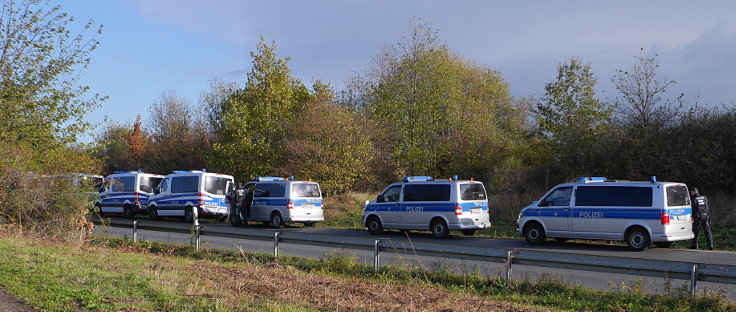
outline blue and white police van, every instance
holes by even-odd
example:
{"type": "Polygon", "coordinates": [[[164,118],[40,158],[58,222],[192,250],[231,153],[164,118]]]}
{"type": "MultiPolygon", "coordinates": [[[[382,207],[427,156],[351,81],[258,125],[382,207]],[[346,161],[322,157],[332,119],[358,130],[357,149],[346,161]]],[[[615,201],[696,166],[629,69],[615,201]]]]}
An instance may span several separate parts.
{"type": "Polygon", "coordinates": [[[625,241],[631,249],[638,251],[644,250],[652,243],[661,248],[666,248],[676,241],[693,239],[694,235],[692,231],[692,211],[688,189],[685,184],[673,182],[657,182],[655,176],[649,181],[636,182],[608,180],[603,177],[583,177],[574,182],[557,185],[547,192],[541,199],[522,209],[519,214],[517,231],[531,244],[541,244],[548,238],[555,238],[559,240],[578,239],[625,241]]]}
{"type": "Polygon", "coordinates": [[[136,214],[145,212],[149,197],[153,194],[155,189],[163,177],[162,175],[147,173],[139,171],[116,171],[111,175],[106,178],[106,183],[99,195],[99,199],[95,204],[99,209],[101,215],[108,213],[122,213],[127,217],[131,218],[136,214]]]}
{"type": "Polygon", "coordinates": [[[450,230],[459,230],[466,235],[474,235],[477,230],[491,227],[488,202],[485,188],[482,182],[470,180],[460,181],[456,176],[451,179],[439,181],[427,176],[411,176],[405,178],[400,182],[389,185],[376,199],[367,203],[363,212],[363,224],[372,235],[380,234],[385,229],[414,230],[430,230],[436,238],[443,238],[448,236],[450,230]]]}
{"type": "MultiPolygon", "coordinates": [[[[238,215],[236,219],[250,221],[269,222],[273,228],[280,228],[287,222],[302,223],[306,226],[313,226],[318,222],[324,221],[323,200],[320,188],[318,183],[309,181],[298,181],[291,177],[287,178],[275,177],[258,177],[254,181],[247,183],[244,187],[246,201],[238,211],[230,212],[238,215]]],[[[235,217],[231,215],[231,221],[235,217]]]]}
{"type": "Polygon", "coordinates": [[[189,171],[175,171],[164,178],[148,201],[148,214],[151,219],[156,219],[160,216],[175,216],[184,217],[185,222],[193,222],[195,208],[199,217],[212,217],[224,220],[227,216],[227,204],[226,195],[234,186],[233,176],[208,172],[204,169],[200,171],[195,170],[189,171]]]}

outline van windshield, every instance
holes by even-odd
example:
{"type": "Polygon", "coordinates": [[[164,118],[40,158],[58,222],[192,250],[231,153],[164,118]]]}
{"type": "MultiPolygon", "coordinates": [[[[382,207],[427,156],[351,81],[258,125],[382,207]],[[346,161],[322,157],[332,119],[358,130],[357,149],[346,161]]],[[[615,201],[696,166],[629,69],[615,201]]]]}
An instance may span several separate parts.
{"type": "Polygon", "coordinates": [[[319,185],[315,183],[293,183],[292,186],[292,197],[298,197],[319,198],[320,196],[320,192],[319,185]]]}
{"type": "Polygon", "coordinates": [[[689,198],[687,187],[683,185],[676,186],[671,186],[666,188],[667,202],[667,206],[690,206],[690,196],[689,198]]]}
{"type": "Polygon", "coordinates": [[[230,190],[227,190],[228,185],[228,181],[230,181],[230,179],[222,177],[208,176],[205,181],[205,192],[208,193],[218,195],[224,195],[230,190]]]}
{"type": "Polygon", "coordinates": [[[487,199],[485,190],[482,183],[467,183],[463,184],[460,184],[461,200],[485,200],[487,199]]]}
{"type": "Polygon", "coordinates": [[[149,177],[141,176],[139,180],[139,188],[140,192],[151,193],[153,193],[155,188],[157,187],[160,182],[161,182],[162,178],[156,177],[149,177]]]}

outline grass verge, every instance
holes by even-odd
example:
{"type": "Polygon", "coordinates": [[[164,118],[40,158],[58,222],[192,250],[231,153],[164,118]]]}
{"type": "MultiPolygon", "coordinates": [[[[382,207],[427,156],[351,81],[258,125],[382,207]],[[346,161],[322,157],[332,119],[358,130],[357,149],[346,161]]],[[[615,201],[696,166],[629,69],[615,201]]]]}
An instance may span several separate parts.
{"type": "Polygon", "coordinates": [[[685,289],[674,288],[664,295],[646,295],[641,286],[616,287],[613,291],[596,291],[568,285],[561,281],[546,277],[533,281],[507,282],[497,278],[484,278],[473,273],[455,274],[446,268],[432,271],[408,270],[395,266],[385,266],[379,271],[357,263],[356,258],[343,254],[330,254],[318,259],[281,256],[277,258],[263,254],[214,249],[206,249],[197,253],[189,246],[146,241],[135,244],[126,239],[97,236],[84,248],[66,247],[24,239],[0,239],[0,282],[8,291],[36,309],[47,311],[102,310],[166,310],[171,311],[204,310],[222,311],[259,310],[281,311],[298,310],[448,310],[499,310],[532,311],[551,309],[586,311],[736,311],[736,306],[719,294],[709,293],[693,301],[688,299],[685,289]]]}

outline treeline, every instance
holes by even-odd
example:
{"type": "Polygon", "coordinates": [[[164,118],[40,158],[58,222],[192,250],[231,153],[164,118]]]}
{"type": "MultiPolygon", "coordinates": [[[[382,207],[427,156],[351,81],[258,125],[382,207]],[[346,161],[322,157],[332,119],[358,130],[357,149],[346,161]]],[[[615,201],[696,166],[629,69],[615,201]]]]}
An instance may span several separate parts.
{"type": "Polygon", "coordinates": [[[460,176],[485,181],[493,194],[532,193],[538,196],[546,187],[581,176],[604,176],[617,179],[645,180],[654,175],[660,180],[681,181],[711,192],[736,193],[736,121],[734,105],[709,106],[686,103],[684,95],[669,96],[675,83],[660,77],[657,58],[636,57],[633,66],[610,77],[619,93],[612,101],[602,101],[595,93],[596,80],[589,64],[574,58],[559,65],[557,76],[545,86],[545,94],[538,99],[511,97],[509,84],[498,71],[468,59],[441,42],[435,30],[422,20],[412,20],[411,25],[395,43],[384,48],[363,72],[356,73],[343,90],[335,91],[329,84],[316,80],[309,87],[291,75],[287,58],[277,57],[275,45],[262,40],[251,54],[252,68],[243,86],[216,81],[195,106],[187,103],[170,90],[151,106],[147,123],[111,124],[98,136],[99,156],[106,163],[106,170],[137,169],[163,173],[204,168],[233,175],[241,182],[263,175],[293,176],[319,181],[328,193],[362,190],[374,191],[405,175],[460,176]]]}

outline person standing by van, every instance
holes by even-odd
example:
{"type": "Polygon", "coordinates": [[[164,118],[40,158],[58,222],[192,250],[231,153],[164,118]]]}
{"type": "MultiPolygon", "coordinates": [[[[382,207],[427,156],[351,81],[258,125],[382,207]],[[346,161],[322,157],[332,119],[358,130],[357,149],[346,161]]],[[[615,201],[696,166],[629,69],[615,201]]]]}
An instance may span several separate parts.
{"type": "Polygon", "coordinates": [[[693,187],[691,190],[691,203],[693,211],[693,225],[692,229],[694,234],[693,242],[689,249],[698,249],[698,239],[700,227],[702,226],[705,233],[709,249],[713,251],[713,242],[709,213],[708,199],[706,196],[700,195],[697,187],[693,187]]]}

